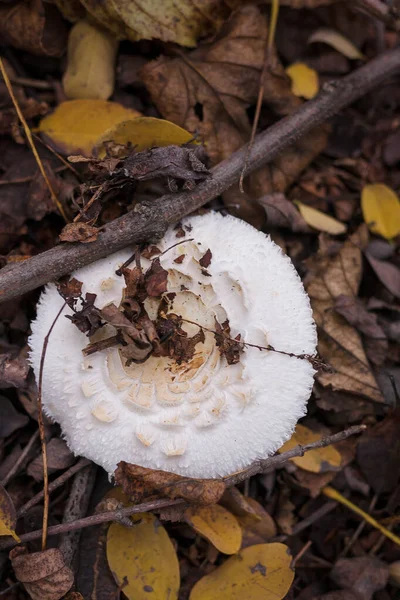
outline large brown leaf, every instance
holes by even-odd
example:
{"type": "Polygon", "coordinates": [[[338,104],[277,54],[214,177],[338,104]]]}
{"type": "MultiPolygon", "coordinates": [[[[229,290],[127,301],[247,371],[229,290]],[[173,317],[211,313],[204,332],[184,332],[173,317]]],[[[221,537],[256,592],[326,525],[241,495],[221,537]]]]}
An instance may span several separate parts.
{"type": "MultiPolygon", "coordinates": [[[[246,110],[256,102],[260,86],[260,79],[265,57],[265,47],[268,30],[266,19],[255,6],[245,6],[233,16],[213,43],[203,45],[191,52],[172,59],[163,57],[146,65],[140,73],[157,107],[163,116],[194,133],[198,132],[206,142],[208,154],[214,164],[228,157],[250,139],[251,125],[246,110]]],[[[241,194],[237,187],[225,194],[225,201],[230,204],[236,203],[240,205],[239,216],[259,226],[265,218],[263,210],[253,200],[271,192],[283,191],[322,149],[326,141],[325,129],[320,129],[311,133],[271,164],[253,174],[249,179],[245,194],[241,194]]],[[[289,114],[301,104],[301,100],[292,94],[290,81],[275,54],[271,52],[268,69],[264,84],[264,102],[277,117],[289,114]]]]}
{"type": "Polygon", "coordinates": [[[318,375],[318,380],[323,386],[364,396],[374,401],[383,402],[383,398],[366,356],[359,333],[339,314],[335,310],[336,299],[341,295],[352,297],[357,296],[362,273],[362,248],[366,246],[368,233],[365,227],[361,226],[343,245],[337,254],[332,257],[326,252],[319,252],[316,258],[309,265],[313,272],[308,275],[307,292],[309,293],[319,334],[319,352],[332,368],[333,372],[323,372],[318,375]]]}

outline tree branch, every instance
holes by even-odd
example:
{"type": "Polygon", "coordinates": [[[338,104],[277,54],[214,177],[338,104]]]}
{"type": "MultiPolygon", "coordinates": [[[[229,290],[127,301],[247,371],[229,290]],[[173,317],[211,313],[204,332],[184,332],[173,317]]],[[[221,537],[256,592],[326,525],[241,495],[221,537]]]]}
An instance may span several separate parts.
{"type": "MultiPolygon", "coordinates": [[[[303,446],[298,446],[286,452],[255,462],[246,469],[236,474],[221,479],[227,486],[233,486],[252,476],[280,466],[292,458],[302,456],[308,451],[337,443],[362,432],[366,429],[366,425],[353,426],[348,429],[303,446]]],[[[73,521],[49,527],[47,532],[48,536],[64,533],[112,521],[118,521],[133,514],[141,512],[154,511],[170,506],[189,507],[188,503],[182,500],[159,499],[113,511],[107,511],[73,521]]],[[[20,535],[20,541],[24,543],[40,538],[42,534],[42,529],[20,535]]],[[[13,547],[17,543],[11,538],[0,540],[0,551],[13,547]]]]}
{"type": "MultiPolygon", "coordinates": [[[[178,221],[184,216],[194,211],[238,182],[247,150],[247,144],[212,169],[212,178],[200,184],[193,190],[166,195],[149,204],[140,204],[132,211],[108,224],[94,242],[86,244],[74,243],[63,243],[50,250],[17,264],[7,266],[0,271],[0,302],[16,297],[71,272],[77,268],[93,262],[129,245],[144,242],[162,236],[167,226],[178,221]]],[[[256,137],[251,152],[247,173],[258,169],[275,158],[307,132],[324,122],[330,117],[378,85],[384,80],[400,71],[400,47],[379,56],[357,70],[342,79],[325,84],[317,97],[305,103],[293,114],[284,118],[256,137]]]]}

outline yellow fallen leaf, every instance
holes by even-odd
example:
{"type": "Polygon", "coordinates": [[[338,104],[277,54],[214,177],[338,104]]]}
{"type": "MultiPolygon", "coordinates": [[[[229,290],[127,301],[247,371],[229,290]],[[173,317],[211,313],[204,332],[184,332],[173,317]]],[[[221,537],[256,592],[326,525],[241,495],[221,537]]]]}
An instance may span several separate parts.
{"type": "MultiPolygon", "coordinates": [[[[340,467],[342,459],[340,454],[332,445],[327,447],[314,449],[307,452],[304,456],[291,458],[290,460],[299,467],[307,471],[315,473],[320,473],[340,467]]],[[[290,440],[288,440],[277,452],[282,453],[288,451],[299,445],[305,445],[320,440],[323,436],[320,434],[312,431],[308,428],[298,423],[296,429],[290,440]]]]}
{"type": "Polygon", "coordinates": [[[20,539],[15,532],[16,520],[16,513],[14,505],[9,495],[2,485],[0,485],[0,536],[11,536],[18,542],[20,542],[20,539]]]}
{"type": "Polygon", "coordinates": [[[172,122],[166,120],[150,117],[138,117],[133,119],[121,122],[112,127],[102,134],[96,143],[96,152],[101,158],[105,153],[104,142],[111,141],[123,145],[132,145],[138,151],[153,147],[167,146],[172,144],[177,145],[181,145],[188,142],[193,139],[193,135],[172,122]]]}
{"type": "Polygon", "coordinates": [[[83,99],[62,102],[51,115],[45,117],[39,124],[39,132],[44,135],[51,145],[62,154],[81,154],[85,156],[91,156],[93,148],[96,142],[103,133],[118,123],[140,116],[140,112],[126,108],[119,104],[103,100],[83,99]]]}
{"type": "Polygon", "coordinates": [[[174,547],[166,531],[153,514],[149,513],[138,513],[132,517],[134,527],[126,527],[114,522],[109,528],[107,536],[107,559],[111,570],[117,582],[126,597],[130,600],[177,600],[180,580],[179,571],[179,564],[174,547]]]}
{"type": "Polygon", "coordinates": [[[389,187],[383,184],[372,184],[364,186],[361,196],[361,203],[364,220],[372,232],[380,235],[390,240],[400,234],[400,201],[398,195],[389,187]]]}
{"type": "Polygon", "coordinates": [[[363,61],[366,58],[355,45],[342,34],[334,29],[326,28],[319,28],[309,37],[308,42],[309,43],[321,42],[329,45],[348,58],[354,60],[358,59],[363,61]]]}
{"type": "Polygon", "coordinates": [[[67,68],[63,78],[64,91],[67,97],[73,99],[101,99],[106,100],[113,94],[115,77],[115,61],[118,43],[114,37],[103,29],[83,19],[74,25],[69,34],[67,68]]]}
{"type": "Polygon", "coordinates": [[[185,519],[198,533],[206,538],[221,552],[227,554],[233,554],[239,551],[242,539],[242,533],[241,528],[235,516],[218,504],[208,506],[188,508],[184,513],[185,519]]]}
{"type": "Polygon", "coordinates": [[[311,99],[316,96],[319,90],[319,81],[318,74],[315,70],[300,62],[296,62],[285,69],[292,82],[291,91],[297,96],[302,97],[307,99],[311,99]]]}
{"type": "Polygon", "coordinates": [[[317,209],[304,204],[296,200],[295,203],[298,207],[301,215],[308,225],[319,231],[323,231],[332,235],[339,235],[345,233],[347,229],[347,226],[341,222],[317,209]]]}
{"type": "Polygon", "coordinates": [[[273,543],[271,544],[259,544],[246,548],[236,555],[231,557],[222,565],[198,581],[193,588],[189,600],[280,600],[288,593],[294,577],[294,572],[290,567],[292,558],[288,547],[283,544],[273,543]]]}

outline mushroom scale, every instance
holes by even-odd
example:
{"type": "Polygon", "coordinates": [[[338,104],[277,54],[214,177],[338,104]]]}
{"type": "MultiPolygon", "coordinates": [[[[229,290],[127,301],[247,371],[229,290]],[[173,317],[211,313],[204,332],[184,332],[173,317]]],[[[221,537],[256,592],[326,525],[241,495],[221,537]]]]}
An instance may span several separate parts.
{"type": "MultiPolygon", "coordinates": [[[[82,351],[90,340],[64,316],[73,312],[67,306],[55,325],[49,340],[43,374],[43,404],[46,414],[59,422],[68,445],[74,453],[89,458],[112,474],[120,460],[146,467],[198,478],[221,477],[245,468],[253,461],[271,455],[290,437],[299,418],[303,416],[313,383],[314,369],[308,360],[246,346],[237,364],[229,364],[216,345],[215,335],[206,329],[215,330],[215,318],[221,324],[228,318],[232,339],[240,333],[242,341],[294,354],[314,354],[316,347],[316,331],[309,300],[298,275],[289,258],[265,235],[239,219],[211,212],[202,216],[188,217],[182,223],[185,237],[179,238],[172,227],[158,244],[161,265],[168,273],[167,293],[176,293],[167,310],[199,325],[183,321],[182,328],[192,337],[204,326],[204,342],[197,342],[193,358],[178,365],[173,358],[151,356],[142,364],[126,364],[117,346],[84,357],[82,351]],[[205,270],[199,262],[209,249],[212,260],[205,270]]],[[[126,282],[114,272],[131,256],[130,250],[124,250],[76,271],[73,276],[83,282],[82,293],[97,293],[95,304],[100,309],[112,302],[119,307],[126,282]]],[[[64,302],[54,285],[49,284],[40,298],[30,340],[31,360],[37,379],[44,339],[64,302]]],[[[155,318],[161,299],[147,298],[144,303],[150,318],[155,318]]],[[[108,324],[94,335],[107,336],[116,331],[108,324]]],[[[142,257],[142,267],[145,272],[152,262],[142,257]]]]}

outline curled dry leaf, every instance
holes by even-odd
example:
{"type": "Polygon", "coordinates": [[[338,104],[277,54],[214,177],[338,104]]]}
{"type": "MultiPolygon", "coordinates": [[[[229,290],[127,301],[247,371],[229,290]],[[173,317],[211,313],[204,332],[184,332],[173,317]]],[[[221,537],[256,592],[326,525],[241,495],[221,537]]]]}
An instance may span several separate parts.
{"type": "Polygon", "coordinates": [[[193,527],[195,531],[207,539],[221,552],[225,554],[234,554],[240,550],[242,539],[242,533],[241,528],[235,516],[222,506],[216,504],[202,507],[191,507],[185,511],[184,518],[188,524],[193,527]]]}
{"type": "Polygon", "coordinates": [[[18,542],[20,541],[19,537],[16,535],[15,530],[17,519],[16,510],[12,501],[12,500],[7,492],[4,487],[0,483],[0,536],[11,536],[18,542]]]}
{"type": "Polygon", "coordinates": [[[376,259],[370,252],[366,251],[365,255],[371,267],[380,281],[387,289],[387,290],[397,298],[400,298],[400,269],[395,265],[387,261],[376,259]]]}
{"type": "Polygon", "coordinates": [[[313,33],[308,40],[308,43],[322,42],[329,45],[348,58],[355,60],[364,60],[365,57],[356,46],[341,33],[333,29],[327,28],[320,28],[313,33]]]}
{"type": "Polygon", "coordinates": [[[63,79],[63,86],[66,96],[71,99],[98,99],[107,100],[112,94],[114,89],[115,69],[115,62],[118,44],[114,37],[103,29],[85,19],[78,22],[71,30],[69,34],[67,67],[63,79]]]}
{"type": "Polygon", "coordinates": [[[221,481],[210,479],[190,479],[169,472],[149,469],[121,461],[114,475],[117,484],[122,486],[123,491],[136,503],[141,501],[145,498],[155,495],[161,498],[167,497],[172,499],[181,498],[190,503],[201,505],[207,505],[217,503],[222,496],[225,490],[225,484],[221,481]]]}
{"type": "MultiPolygon", "coordinates": [[[[337,470],[341,465],[341,454],[332,446],[325,446],[327,447],[313,449],[309,451],[303,456],[295,457],[290,459],[294,464],[303,469],[315,473],[322,473],[326,471],[337,470]]],[[[283,453],[292,449],[299,445],[303,446],[319,440],[324,436],[313,431],[301,424],[297,424],[295,431],[291,438],[279,449],[279,453],[283,453]]]]}
{"type": "Polygon", "coordinates": [[[257,544],[266,542],[277,534],[277,529],[274,521],[262,505],[253,498],[244,496],[237,488],[234,487],[227,490],[222,498],[221,502],[229,511],[235,515],[242,529],[242,548],[257,544]]]}
{"type": "Polygon", "coordinates": [[[256,201],[265,209],[268,228],[286,228],[296,233],[309,233],[313,231],[291,201],[287,199],[285,195],[281,193],[273,193],[261,197],[256,201]]]}
{"type": "Polygon", "coordinates": [[[229,558],[224,564],[218,567],[212,572],[201,579],[195,584],[190,595],[190,600],[242,600],[246,597],[246,600],[279,600],[285,597],[292,583],[294,576],[294,572],[291,568],[291,555],[288,547],[282,544],[274,543],[270,544],[259,544],[246,548],[234,556],[229,558]]]}
{"type": "Polygon", "coordinates": [[[64,155],[75,154],[80,154],[84,156],[90,156],[97,141],[104,132],[120,122],[140,116],[138,112],[132,109],[128,109],[117,103],[103,100],[87,99],[65,101],[58,105],[52,114],[42,120],[39,125],[39,130],[46,141],[59,152],[64,155]]]}
{"type": "Polygon", "coordinates": [[[361,196],[361,204],[364,220],[372,232],[381,235],[387,239],[391,239],[400,234],[400,201],[398,195],[389,187],[383,184],[372,184],[364,186],[361,196]]]}
{"type": "Polygon", "coordinates": [[[366,246],[367,236],[366,226],[361,226],[343,245],[337,254],[332,257],[321,249],[319,253],[307,264],[311,271],[307,277],[306,288],[311,300],[314,317],[318,327],[319,335],[319,352],[324,360],[332,367],[333,372],[320,372],[317,376],[318,381],[325,387],[331,387],[335,390],[341,390],[364,396],[379,403],[383,401],[382,395],[368,362],[359,333],[342,317],[334,310],[336,298],[341,295],[356,297],[358,292],[362,270],[362,248],[366,246]]]}
{"type": "MultiPolygon", "coordinates": [[[[173,59],[164,57],[151,62],[142,69],[142,77],[161,115],[193,133],[198,132],[207,145],[207,151],[213,164],[225,159],[250,139],[251,126],[246,110],[256,103],[260,85],[260,78],[265,56],[265,42],[268,31],[266,19],[255,6],[245,6],[234,13],[214,43],[203,45],[189,54],[183,54],[173,59]]],[[[275,191],[283,191],[306,165],[321,151],[326,142],[326,130],[320,129],[304,137],[294,147],[268,166],[251,175],[244,195],[237,188],[224,193],[224,200],[230,205],[237,203],[241,207],[233,212],[260,227],[264,220],[264,213],[253,199],[275,191]]],[[[301,101],[291,93],[290,82],[276,56],[272,52],[264,88],[264,102],[275,113],[280,116],[288,114],[300,105],[301,101]]]]}
{"type": "Polygon", "coordinates": [[[342,588],[351,590],[359,597],[367,600],[371,600],[375,592],[382,589],[386,586],[389,575],[389,566],[374,556],[364,556],[338,560],[330,574],[331,579],[342,588]]]}
{"type": "Polygon", "coordinates": [[[72,570],[65,564],[62,552],[58,548],[53,548],[39,552],[31,553],[24,547],[19,546],[10,551],[10,559],[17,579],[22,583],[33,600],[59,600],[69,591],[73,584],[74,580],[74,576],[72,570]]]}
{"type": "Polygon", "coordinates": [[[4,42],[31,53],[42,56],[61,56],[65,50],[67,39],[67,28],[58,11],[46,2],[38,0],[34,2],[26,2],[22,1],[18,3],[13,2],[5,5],[0,4],[0,36],[4,42]]]}
{"type": "Polygon", "coordinates": [[[65,225],[59,236],[60,241],[65,242],[74,242],[89,243],[95,241],[97,238],[99,230],[97,227],[92,226],[87,223],[81,222],[75,223],[69,223],[65,225]]]}
{"type": "Polygon", "coordinates": [[[309,99],[310,99],[317,95],[319,88],[319,82],[318,73],[313,69],[307,66],[305,63],[297,62],[286,68],[286,73],[290,78],[292,83],[291,88],[294,95],[309,99]]]}
{"type": "Polygon", "coordinates": [[[138,513],[132,517],[134,527],[126,527],[114,522],[109,528],[107,536],[107,555],[108,563],[118,585],[129,600],[146,600],[150,599],[159,600],[176,600],[178,596],[179,585],[180,581],[178,559],[173,545],[166,531],[153,514],[149,513],[138,513]]]}

